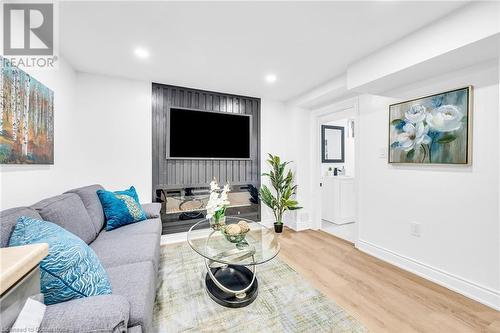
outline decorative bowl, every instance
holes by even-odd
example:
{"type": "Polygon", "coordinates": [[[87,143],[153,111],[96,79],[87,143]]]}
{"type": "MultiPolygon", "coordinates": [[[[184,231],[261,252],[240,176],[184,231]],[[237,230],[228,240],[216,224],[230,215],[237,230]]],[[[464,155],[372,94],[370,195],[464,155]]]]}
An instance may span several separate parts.
{"type": "Polygon", "coordinates": [[[230,235],[225,232],[225,229],[222,229],[222,232],[225,237],[229,242],[234,243],[240,243],[245,240],[246,235],[246,231],[245,233],[241,233],[237,235],[230,235]]]}
{"type": "Polygon", "coordinates": [[[247,233],[248,233],[249,229],[247,224],[246,223],[243,227],[240,223],[236,224],[230,224],[225,226],[220,229],[222,233],[229,242],[234,243],[236,244],[238,248],[243,247],[248,245],[248,244],[245,239],[247,233]]]}

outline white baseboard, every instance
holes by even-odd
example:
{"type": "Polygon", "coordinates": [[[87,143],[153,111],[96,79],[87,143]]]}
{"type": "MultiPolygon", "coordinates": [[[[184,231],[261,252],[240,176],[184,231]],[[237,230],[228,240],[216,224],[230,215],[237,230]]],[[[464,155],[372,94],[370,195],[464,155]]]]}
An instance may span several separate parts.
{"type": "Polygon", "coordinates": [[[187,241],[187,232],[179,232],[181,233],[166,234],[161,236],[161,239],[160,244],[162,245],[167,244],[171,244],[176,243],[183,242],[187,241]]]}
{"type": "MultiPolygon", "coordinates": [[[[297,223],[296,221],[292,221],[288,220],[289,221],[284,221],[284,226],[288,227],[295,231],[300,231],[309,229],[309,222],[303,222],[297,223]]],[[[274,228],[274,221],[272,220],[265,220],[259,222],[269,228],[274,228]]]]}
{"type": "MultiPolygon", "coordinates": [[[[291,221],[284,223],[285,226],[290,228],[295,231],[300,231],[309,229],[309,224],[307,223],[302,223],[290,222],[291,221]]],[[[272,225],[271,226],[272,228],[272,225]]]]}
{"type": "MultiPolygon", "coordinates": [[[[284,221],[284,226],[288,227],[295,231],[300,231],[309,229],[309,224],[307,223],[297,223],[294,221],[286,221],[285,223],[284,221]]],[[[273,222],[269,222],[271,223],[266,224],[267,227],[271,228],[275,227],[273,225],[273,222]]]]}
{"type": "Polygon", "coordinates": [[[274,222],[273,220],[262,220],[258,222],[260,223],[267,227],[268,228],[273,228],[274,222]]]}
{"type": "Polygon", "coordinates": [[[431,266],[417,261],[413,259],[400,255],[390,250],[381,247],[372,243],[359,239],[356,246],[359,250],[396,266],[447,288],[499,311],[500,309],[500,291],[494,290],[431,266]]]}
{"type": "Polygon", "coordinates": [[[324,220],[322,220],[321,226],[321,230],[328,233],[352,243],[355,243],[355,223],[353,222],[346,224],[337,224],[324,220]]]}

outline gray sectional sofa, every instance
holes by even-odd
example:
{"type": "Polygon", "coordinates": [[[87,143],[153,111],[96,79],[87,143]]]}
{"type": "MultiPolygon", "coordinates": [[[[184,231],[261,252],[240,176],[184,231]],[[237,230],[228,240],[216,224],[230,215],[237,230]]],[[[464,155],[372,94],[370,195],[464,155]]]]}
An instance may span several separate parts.
{"type": "Polygon", "coordinates": [[[148,220],[124,226],[111,231],[104,231],[105,218],[101,204],[96,193],[97,189],[104,189],[99,184],[71,190],[57,196],[45,199],[29,207],[21,207],[9,209],[0,212],[1,237],[1,248],[6,246],[19,216],[28,216],[53,222],[81,238],[94,250],[108,274],[112,287],[112,294],[78,299],[48,306],[41,327],[42,332],[150,332],[152,325],[153,307],[156,291],[160,251],[161,223],[159,216],[160,204],[143,204],[148,220]]]}

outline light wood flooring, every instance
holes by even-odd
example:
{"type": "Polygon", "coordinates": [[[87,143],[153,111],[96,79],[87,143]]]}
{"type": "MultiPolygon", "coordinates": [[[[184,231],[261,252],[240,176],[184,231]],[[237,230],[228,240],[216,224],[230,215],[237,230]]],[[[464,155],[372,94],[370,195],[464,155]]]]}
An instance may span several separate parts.
{"type": "Polygon", "coordinates": [[[324,232],[310,230],[297,232],[286,228],[280,239],[281,248],[280,257],[316,287],[364,324],[372,332],[438,332],[442,333],[469,332],[500,332],[500,313],[477,302],[364,253],[358,250],[351,244],[324,232]]]}

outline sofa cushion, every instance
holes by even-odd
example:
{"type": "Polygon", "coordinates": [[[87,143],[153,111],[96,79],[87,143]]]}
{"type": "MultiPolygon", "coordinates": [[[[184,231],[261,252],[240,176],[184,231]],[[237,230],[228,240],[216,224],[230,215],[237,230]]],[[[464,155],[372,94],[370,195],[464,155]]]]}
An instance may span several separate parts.
{"type": "Polygon", "coordinates": [[[104,190],[98,190],[97,193],[104,211],[106,219],[106,224],[105,229],[109,231],[120,227],[129,224],[141,221],[146,219],[146,215],[141,206],[135,188],[132,186],[126,190],[113,192],[104,190]]]}
{"type": "Polygon", "coordinates": [[[106,272],[100,263],[98,258],[92,249],[79,238],[61,227],[53,223],[27,217],[20,217],[9,241],[9,246],[18,246],[41,243],[48,243],[49,249],[48,254],[40,263],[41,278],[40,279],[41,289],[46,304],[53,304],[84,297],[99,295],[111,294],[111,287],[106,272]]]}
{"type": "Polygon", "coordinates": [[[102,295],[78,299],[62,303],[52,305],[47,307],[40,329],[41,332],[69,332],[73,333],[82,332],[111,332],[115,333],[127,332],[127,326],[129,318],[130,306],[128,301],[124,296],[118,295],[102,295]]]}
{"type": "MultiPolygon", "coordinates": [[[[103,236],[99,235],[96,239],[90,246],[95,252],[106,269],[110,267],[120,266],[126,264],[148,261],[152,262],[157,271],[160,253],[160,235],[154,233],[131,235],[125,233],[121,233],[113,236],[109,235],[103,236]]],[[[112,233],[115,231],[111,231],[107,233],[112,233]]]]}
{"type": "Polygon", "coordinates": [[[151,332],[152,328],[152,319],[154,302],[156,291],[155,281],[157,272],[154,268],[151,262],[141,262],[120,266],[113,267],[107,269],[114,293],[124,296],[129,302],[130,306],[130,315],[128,324],[129,328],[141,324],[143,332],[151,332]]]}
{"type": "Polygon", "coordinates": [[[110,231],[103,230],[99,233],[98,238],[105,239],[116,237],[122,237],[126,236],[130,237],[135,235],[146,234],[154,234],[161,235],[161,228],[162,230],[161,222],[158,218],[145,220],[140,222],[127,225],[121,227],[110,231]]]}
{"type": "Polygon", "coordinates": [[[101,204],[97,194],[97,190],[102,190],[104,189],[101,185],[95,184],[97,185],[92,185],[78,188],[70,190],[64,193],[74,193],[78,195],[82,201],[93,223],[95,228],[98,232],[103,229],[105,222],[104,212],[101,204]]]}
{"type": "Polygon", "coordinates": [[[31,206],[38,211],[40,215],[44,220],[52,222],[62,227],[79,237],[88,244],[94,240],[98,233],[95,228],[85,207],[82,201],[78,195],[73,193],[68,193],[45,199],[31,206]]]}
{"type": "Polygon", "coordinates": [[[31,218],[41,219],[40,214],[35,210],[31,208],[27,207],[18,207],[9,209],[0,212],[0,228],[1,247],[5,247],[8,246],[9,240],[12,233],[18,220],[20,216],[33,217],[31,218]]]}
{"type": "Polygon", "coordinates": [[[149,203],[141,204],[143,209],[145,213],[147,218],[150,219],[155,218],[159,218],[160,216],[161,207],[161,203],[157,203],[153,202],[155,203],[149,203]]]}

